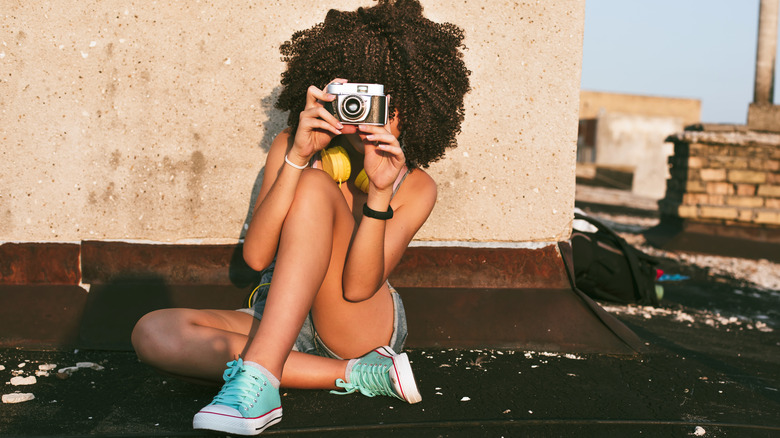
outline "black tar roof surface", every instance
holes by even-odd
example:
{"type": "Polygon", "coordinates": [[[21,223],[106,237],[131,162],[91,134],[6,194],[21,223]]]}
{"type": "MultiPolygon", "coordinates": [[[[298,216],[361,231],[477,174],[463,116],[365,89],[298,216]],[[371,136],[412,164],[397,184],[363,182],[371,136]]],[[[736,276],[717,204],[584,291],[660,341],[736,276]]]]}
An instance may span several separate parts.
{"type": "MultiPolygon", "coordinates": [[[[757,320],[756,315],[776,315],[780,305],[780,294],[664,259],[665,272],[690,276],[688,280],[665,283],[666,295],[660,310],[608,305],[647,344],[643,353],[633,356],[518,351],[426,349],[409,351],[423,401],[412,406],[388,397],[336,396],[325,391],[283,390],[284,420],[264,433],[269,436],[437,436],[458,437],[489,436],[701,436],[780,437],[780,327],[776,318],[757,320]]],[[[0,349],[0,381],[9,382],[14,371],[31,376],[41,363],[54,363],[60,368],[86,361],[102,364],[105,370],[81,369],[69,378],[38,377],[36,385],[24,386],[3,385],[2,393],[33,392],[35,399],[26,403],[0,405],[0,436],[134,437],[139,436],[220,436],[191,430],[192,415],[212,398],[218,389],[198,386],[162,376],[137,361],[133,352],[91,351],[48,352],[0,349]]]]}

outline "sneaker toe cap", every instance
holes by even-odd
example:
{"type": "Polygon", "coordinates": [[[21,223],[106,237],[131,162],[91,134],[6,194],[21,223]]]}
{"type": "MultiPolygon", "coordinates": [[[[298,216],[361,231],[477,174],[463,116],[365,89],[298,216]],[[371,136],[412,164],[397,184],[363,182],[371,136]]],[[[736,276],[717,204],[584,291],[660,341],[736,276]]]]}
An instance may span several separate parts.
{"type": "Polygon", "coordinates": [[[244,417],[237,409],[227,406],[214,404],[216,405],[209,405],[200,410],[196,415],[197,416],[202,414],[207,415],[219,415],[233,417],[244,417]]]}

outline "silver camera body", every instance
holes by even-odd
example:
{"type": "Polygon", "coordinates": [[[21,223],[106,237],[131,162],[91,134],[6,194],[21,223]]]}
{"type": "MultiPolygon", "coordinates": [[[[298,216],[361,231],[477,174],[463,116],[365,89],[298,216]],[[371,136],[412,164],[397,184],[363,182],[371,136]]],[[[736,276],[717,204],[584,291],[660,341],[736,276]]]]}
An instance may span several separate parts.
{"type": "Polygon", "coordinates": [[[384,94],[384,86],[380,84],[350,83],[343,84],[329,84],[326,91],[337,96],[333,102],[324,102],[323,106],[343,124],[385,125],[388,120],[388,98],[384,94]]]}

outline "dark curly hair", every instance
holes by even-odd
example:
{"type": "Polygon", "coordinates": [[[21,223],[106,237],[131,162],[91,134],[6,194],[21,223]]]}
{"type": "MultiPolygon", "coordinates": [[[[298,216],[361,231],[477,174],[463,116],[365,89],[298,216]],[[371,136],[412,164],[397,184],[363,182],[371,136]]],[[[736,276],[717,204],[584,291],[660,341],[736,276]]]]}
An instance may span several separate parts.
{"type": "Polygon", "coordinates": [[[463,61],[463,31],[452,23],[436,23],[422,16],[423,9],[418,0],[379,0],[377,5],[348,12],[330,10],[323,22],[309,29],[294,33],[289,41],[282,44],[280,50],[288,67],[280,79],[283,88],[276,103],[278,109],[289,112],[288,124],[294,131],[297,127],[300,112],[304,109],[307,89],[311,84],[322,88],[333,79],[339,77],[355,82],[384,84],[386,94],[391,95],[389,111],[391,115],[397,110],[400,117],[400,140],[410,167],[426,167],[443,156],[447,148],[454,147],[464,115],[464,96],[470,89],[468,77],[470,73],[463,61]]]}

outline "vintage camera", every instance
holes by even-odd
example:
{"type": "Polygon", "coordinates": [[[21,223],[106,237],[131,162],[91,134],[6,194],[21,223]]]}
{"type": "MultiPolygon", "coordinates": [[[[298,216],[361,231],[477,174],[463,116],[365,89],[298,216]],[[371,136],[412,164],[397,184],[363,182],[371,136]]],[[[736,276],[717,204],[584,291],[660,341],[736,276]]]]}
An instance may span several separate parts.
{"type": "Polygon", "coordinates": [[[327,92],[338,96],[333,102],[324,102],[323,106],[343,124],[349,124],[386,125],[388,118],[388,107],[389,99],[384,94],[384,86],[379,84],[349,83],[328,85],[327,92]]]}

